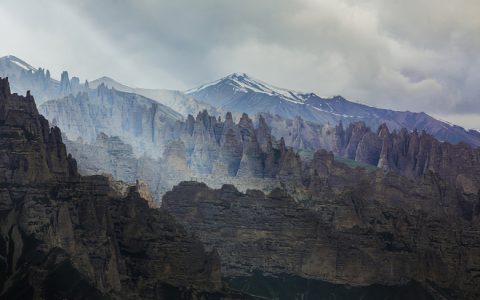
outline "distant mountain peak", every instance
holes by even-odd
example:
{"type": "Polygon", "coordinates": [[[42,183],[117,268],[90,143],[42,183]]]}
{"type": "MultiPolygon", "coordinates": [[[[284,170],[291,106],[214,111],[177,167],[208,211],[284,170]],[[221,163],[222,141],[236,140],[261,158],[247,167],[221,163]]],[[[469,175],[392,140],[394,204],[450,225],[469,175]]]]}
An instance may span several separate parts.
{"type": "Polygon", "coordinates": [[[237,79],[250,78],[250,76],[245,73],[240,73],[236,72],[234,73],[233,73],[226,77],[224,78],[237,79]]]}
{"type": "Polygon", "coordinates": [[[107,76],[103,76],[95,80],[102,81],[113,81],[117,82],[112,78],[107,76]]]}
{"type": "Polygon", "coordinates": [[[301,103],[305,101],[303,94],[295,91],[279,88],[264,82],[244,73],[238,73],[236,72],[213,82],[205,84],[196,88],[188,90],[184,93],[193,94],[212,87],[222,88],[227,86],[233,88],[234,92],[241,93],[259,93],[266,94],[270,96],[276,96],[282,99],[290,102],[301,103]]]}
{"type": "Polygon", "coordinates": [[[23,69],[27,71],[36,71],[37,69],[17,57],[12,55],[7,55],[9,56],[4,56],[0,58],[0,61],[3,62],[9,62],[14,64],[23,69]]]}
{"type": "Polygon", "coordinates": [[[96,88],[103,84],[104,85],[109,88],[114,88],[121,91],[133,93],[135,89],[135,88],[125,85],[110,77],[106,76],[103,76],[90,82],[89,83],[90,87],[95,88],[96,88]]]}

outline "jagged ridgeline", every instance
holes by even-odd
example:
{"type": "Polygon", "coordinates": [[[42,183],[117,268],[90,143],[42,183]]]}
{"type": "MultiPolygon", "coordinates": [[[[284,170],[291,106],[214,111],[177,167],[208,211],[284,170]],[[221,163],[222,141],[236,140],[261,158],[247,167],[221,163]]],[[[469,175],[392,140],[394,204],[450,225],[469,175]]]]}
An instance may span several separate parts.
{"type": "Polygon", "coordinates": [[[205,250],[201,242],[189,234],[163,209],[150,209],[147,201],[141,197],[137,187],[129,187],[123,195],[114,188],[106,177],[100,176],[85,177],[78,175],[75,160],[67,155],[58,127],[51,128],[45,118],[38,113],[33,97],[29,94],[25,97],[11,94],[7,79],[0,79],[0,299],[213,299],[239,296],[234,293],[227,294],[223,289],[218,254],[205,250]]]}
{"type": "MultiPolygon", "coordinates": [[[[224,183],[231,183],[243,191],[254,188],[268,192],[279,186],[285,186],[291,190],[307,187],[311,171],[310,165],[317,149],[325,149],[332,152],[337,160],[353,166],[361,166],[371,170],[380,169],[401,174],[413,179],[419,179],[432,171],[467,194],[477,194],[480,187],[480,151],[464,144],[451,144],[439,141],[424,132],[402,130],[390,132],[386,125],[381,125],[375,133],[363,123],[353,123],[344,128],[342,124],[335,126],[313,124],[298,118],[287,122],[266,114],[258,114],[256,122],[243,113],[236,123],[229,112],[223,120],[204,111],[194,117],[189,115],[185,121],[175,121],[175,125],[170,125],[157,130],[170,139],[165,145],[161,158],[153,158],[148,155],[139,156],[135,153],[143,137],[139,135],[125,140],[121,137],[100,133],[93,143],[66,140],[67,147],[78,159],[81,173],[90,174],[108,173],[117,179],[133,183],[138,179],[146,180],[158,202],[163,194],[179,182],[193,178],[218,188],[224,183]]],[[[301,193],[294,197],[303,197],[301,193]]],[[[158,144],[154,149],[159,150],[158,144]]]]}
{"type": "MultiPolygon", "coordinates": [[[[329,98],[323,98],[313,93],[304,93],[275,87],[245,74],[232,74],[221,79],[184,92],[167,90],[134,88],[121,84],[108,77],[102,77],[91,82],[85,81],[83,84],[77,76],[70,77],[66,71],[61,74],[60,80],[53,79],[47,69],[35,68],[19,58],[11,56],[0,57],[0,76],[8,76],[13,90],[23,95],[28,90],[32,91],[38,104],[53,99],[60,99],[81,93],[87,93],[100,86],[106,86],[128,94],[136,94],[156,101],[171,108],[180,113],[185,117],[189,114],[195,114],[205,109],[214,115],[230,111],[236,114],[246,112],[252,117],[258,113],[271,112],[275,118],[282,119],[276,124],[287,123],[301,115],[304,120],[320,124],[337,124],[341,121],[346,125],[360,121],[365,122],[368,127],[376,128],[385,122],[391,130],[399,130],[404,127],[410,131],[415,129],[424,130],[438,139],[452,143],[463,142],[476,147],[480,146],[480,132],[473,130],[467,131],[463,128],[434,118],[424,113],[395,111],[367,106],[347,100],[340,96],[329,98]]],[[[64,123],[60,121],[63,131],[69,133],[68,123],[64,123]]],[[[65,107],[64,113],[73,108],[65,107]]],[[[274,136],[282,137],[276,131],[274,136]]],[[[270,126],[276,130],[279,126],[270,126]]],[[[63,112],[59,109],[57,113],[63,112]]],[[[52,120],[48,115],[47,119],[52,120]]]]}

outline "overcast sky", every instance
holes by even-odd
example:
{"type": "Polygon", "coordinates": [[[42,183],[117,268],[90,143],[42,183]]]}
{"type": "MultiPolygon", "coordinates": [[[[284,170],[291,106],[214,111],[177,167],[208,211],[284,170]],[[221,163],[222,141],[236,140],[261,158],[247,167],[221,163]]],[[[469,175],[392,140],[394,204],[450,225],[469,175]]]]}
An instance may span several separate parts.
{"type": "Polygon", "coordinates": [[[155,88],[186,89],[214,80],[234,72],[242,72],[277,86],[307,92],[314,92],[322,96],[342,95],[348,99],[375,106],[400,110],[423,111],[470,128],[480,128],[480,0],[296,0],[220,0],[74,0],[0,0],[0,56],[13,54],[35,66],[48,67],[57,78],[62,70],[68,70],[70,74],[91,80],[105,75],[131,86],[155,88]]]}

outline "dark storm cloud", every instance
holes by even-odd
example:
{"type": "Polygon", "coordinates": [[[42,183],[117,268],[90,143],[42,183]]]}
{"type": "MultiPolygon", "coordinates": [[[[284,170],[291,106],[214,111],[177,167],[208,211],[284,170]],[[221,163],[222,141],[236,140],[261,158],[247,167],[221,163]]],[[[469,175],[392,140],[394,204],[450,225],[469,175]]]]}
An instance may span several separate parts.
{"type": "Polygon", "coordinates": [[[36,64],[52,67],[56,71],[66,67],[73,73],[90,78],[107,75],[131,85],[153,87],[183,89],[218,78],[232,72],[244,72],[279,86],[305,91],[313,91],[325,96],[341,94],[350,99],[376,106],[405,110],[426,111],[472,127],[480,127],[472,116],[480,113],[480,20],[480,2],[476,0],[468,1],[439,1],[311,0],[285,1],[274,0],[216,1],[211,0],[197,1],[172,0],[147,1],[91,0],[69,1],[19,1],[8,0],[0,2],[0,32],[11,42],[0,46],[2,52],[16,54],[36,64]],[[36,45],[28,50],[30,44],[36,45]]]}

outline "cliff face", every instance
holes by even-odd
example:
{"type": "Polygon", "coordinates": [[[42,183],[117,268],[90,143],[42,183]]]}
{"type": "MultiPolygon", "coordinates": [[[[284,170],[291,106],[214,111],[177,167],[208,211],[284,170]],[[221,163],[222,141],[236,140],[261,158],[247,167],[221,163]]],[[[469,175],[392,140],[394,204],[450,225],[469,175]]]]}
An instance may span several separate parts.
{"type": "Polygon", "coordinates": [[[0,79],[0,215],[0,294],[2,299],[74,299],[97,298],[130,299],[136,298],[151,299],[202,297],[221,290],[221,275],[218,255],[205,251],[201,243],[190,235],[166,211],[150,209],[146,200],[139,196],[145,193],[141,185],[127,189],[126,196],[119,195],[112,187],[106,177],[100,176],[83,177],[78,176],[75,161],[66,154],[59,128],[50,128],[48,123],[37,111],[32,96],[22,97],[11,93],[6,79],[0,79]]]}
{"type": "Polygon", "coordinates": [[[166,165],[165,160],[152,158],[144,156],[137,158],[133,152],[132,146],[123,142],[119,137],[110,137],[103,133],[99,133],[94,144],[88,144],[80,141],[74,142],[67,139],[65,141],[67,148],[76,159],[78,166],[79,173],[83,175],[106,175],[110,176],[115,180],[119,180],[129,184],[135,184],[139,179],[145,183],[145,188],[151,192],[153,199],[157,202],[166,191],[171,189],[180,179],[186,180],[191,178],[188,171],[185,158],[180,156],[185,152],[181,143],[167,145],[165,152],[165,157],[170,163],[166,165]]]}
{"type": "Polygon", "coordinates": [[[89,85],[91,88],[95,88],[103,84],[110,88],[114,88],[119,91],[137,94],[156,101],[171,108],[186,117],[190,114],[196,114],[200,111],[206,110],[211,114],[217,114],[218,110],[214,107],[199,101],[192,97],[180,91],[160,89],[133,88],[122,84],[109,77],[102,77],[95,80],[91,81],[89,85]]]}
{"type": "Polygon", "coordinates": [[[477,194],[480,189],[480,149],[474,149],[465,144],[452,144],[441,142],[424,132],[418,135],[417,131],[409,132],[405,129],[391,133],[386,125],[381,125],[375,134],[368,129],[358,131],[359,127],[364,128],[362,123],[350,125],[349,129],[353,127],[350,140],[348,137],[348,128],[345,142],[346,146],[345,156],[357,161],[374,165],[385,170],[394,171],[407,177],[417,179],[430,172],[434,172],[450,183],[457,186],[465,193],[477,194]]]}
{"type": "Polygon", "coordinates": [[[452,144],[440,141],[425,132],[419,133],[415,130],[411,131],[404,129],[391,132],[384,123],[374,132],[362,122],[349,124],[345,129],[341,124],[336,126],[326,125],[321,126],[306,122],[300,118],[290,121],[264,114],[263,117],[272,129],[272,135],[278,137],[284,137],[286,145],[296,149],[314,151],[321,149],[331,151],[337,156],[378,167],[386,170],[393,171],[413,179],[419,178],[430,172],[436,173],[444,179],[459,187],[466,193],[477,193],[480,188],[480,149],[473,148],[465,144],[452,144]]]}
{"type": "Polygon", "coordinates": [[[366,286],[374,284],[397,285],[413,281],[419,282],[437,299],[476,299],[480,296],[478,270],[480,266],[480,236],[476,229],[480,223],[480,203],[477,197],[464,195],[444,181],[433,175],[426,176],[422,181],[415,182],[394,174],[385,174],[381,171],[370,173],[357,169],[349,169],[335,162],[332,155],[325,152],[318,152],[313,160],[307,188],[301,192],[306,196],[304,201],[296,201],[285,192],[277,189],[268,194],[253,190],[241,193],[229,184],[215,191],[200,183],[183,182],[163,197],[162,206],[180,220],[185,227],[201,239],[208,247],[217,249],[222,261],[222,272],[228,277],[249,276],[254,269],[275,276],[285,274],[343,284],[366,286]]]}
{"type": "MultiPolygon", "coordinates": [[[[274,134],[279,128],[271,128],[267,123],[277,124],[260,114],[256,123],[245,114],[236,123],[228,112],[224,120],[211,116],[205,111],[195,117],[190,116],[183,122],[176,122],[171,132],[164,134],[172,139],[165,143],[162,158],[152,158],[147,155],[138,156],[134,151],[136,143],[132,146],[126,143],[131,141],[120,137],[100,133],[94,143],[87,143],[81,139],[74,141],[66,140],[67,148],[77,159],[82,174],[111,174],[115,179],[133,183],[138,179],[144,180],[150,188],[155,199],[159,202],[163,194],[181,181],[195,179],[206,183],[210,186],[218,188],[224,183],[233,184],[241,191],[254,188],[269,192],[275,187],[286,185],[290,190],[306,188],[313,156],[313,147],[322,147],[335,153],[336,159],[350,163],[356,161],[365,167],[371,165],[380,169],[393,172],[417,180],[432,172],[467,194],[477,194],[480,187],[480,168],[479,151],[463,144],[453,145],[437,141],[429,135],[403,130],[391,133],[384,124],[374,133],[362,123],[351,124],[345,129],[340,125],[314,128],[300,119],[296,119],[297,134],[286,133],[287,138],[276,139],[274,134]],[[312,130],[307,137],[315,137],[317,142],[309,144],[304,140],[306,132],[312,130]],[[293,144],[309,150],[288,147],[293,144]]],[[[305,199],[302,193],[293,195],[297,200],[305,199]]],[[[356,171],[347,169],[344,174],[356,171]]]]}
{"type": "MultiPolygon", "coordinates": [[[[253,120],[246,114],[242,115],[237,123],[234,122],[231,114],[227,113],[224,121],[220,118],[216,118],[203,111],[194,118],[190,115],[185,122],[178,123],[178,127],[173,135],[177,141],[181,141],[185,146],[185,158],[190,169],[193,174],[202,175],[211,174],[215,176],[247,178],[254,178],[275,177],[280,174],[282,169],[288,169],[283,164],[291,163],[292,158],[298,160],[296,164],[301,165],[300,158],[295,155],[293,149],[285,147],[270,134],[270,129],[266,124],[264,119],[260,117],[258,127],[254,126],[253,120]]],[[[296,176],[301,176],[301,169],[292,169],[296,176]]]]}
{"type": "Polygon", "coordinates": [[[68,138],[75,141],[79,138],[88,143],[93,143],[101,132],[109,135],[118,136],[128,141],[133,147],[134,153],[138,156],[146,154],[152,157],[160,157],[163,153],[166,141],[172,140],[171,134],[174,130],[177,121],[182,120],[182,116],[168,107],[147,98],[134,94],[117,91],[101,84],[97,89],[75,95],[70,95],[62,99],[47,101],[40,106],[40,112],[46,116],[52,123],[61,127],[68,138]]]}
{"type": "Polygon", "coordinates": [[[409,132],[405,129],[391,132],[384,123],[375,133],[363,123],[353,123],[345,128],[340,124],[336,126],[327,125],[321,126],[306,122],[299,118],[287,120],[263,114],[257,115],[257,127],[245,113],[235,125],[229,113],[224,123],[203,112],[194,119],[190,117],[179,132],[171,136],[178,136],[187,146],[187,159],[193,171],[204,173],[227,174],[231,176],[245,176],[259,178],[279,178],[289,176],[293,178],[300,178],[306,163],[294,154],[296,150],[313,152],[319,149],[331,151],[337,156],[398,173],[413,179],[418,179],[432,171],[444,179],[460,188],[466,193],[477,194],[480,187],[480,151],[465,144],[451,144],[439,141],[432,136],[424,132],[420,134],[415,131],[409,132]]]}
{"type": "Polygon", "coordinates": [[[57,128],[50,130],[47,120],[38,114],[33,97],[28,92],[26,97],[22,97],[15,94],[11,95],[7,79],[1,79],[0,84],[0,119],[2,143],[0,149],[0,175],[3,182],[11,184],[27,184],[46,181],[58,178],[67,178],[74,177],[76,172],[75,162],[71,157],[67,157],[64,145],[61,141],[60,132],[57,128]]]}

